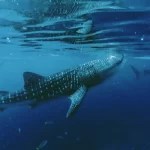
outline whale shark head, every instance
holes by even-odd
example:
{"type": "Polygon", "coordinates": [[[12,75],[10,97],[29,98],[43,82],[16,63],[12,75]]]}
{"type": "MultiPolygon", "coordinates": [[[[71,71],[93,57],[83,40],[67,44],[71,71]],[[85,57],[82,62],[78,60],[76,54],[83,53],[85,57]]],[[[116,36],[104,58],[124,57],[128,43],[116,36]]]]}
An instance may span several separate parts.
{"type": "Polygon", "coordinates": [[[111,68],[112,66],[112,68],[117,66],[121,64],[123,60],[124,56],[123,54],[115,53],[117,54],[113,54],[109,56],[107,56],[109,57],[105,60],[108,61],[109,65],[107,66],[111,68]]]}
{"type": "Polygon", "coordinates": [[[124,59],[124,55],[119,53],[112,53],[114,54],[110,54],[100,61],[97,65],[97,73],[100,74],[101,78],[107,78],[108,76],[112,76],[118,69],[121,65],[124,59]]]}
{"type": "Polygon", "coordinates": [[[98,78],[99,82],[102,82],[116,73],[120,67],[124,59],[124,55],[122,54],[117,53],[114,53],[110,54],[106,56],[102,59],[99,59],[94,65],[94,70],[97,77],[99,77],[93,82],[98,82],[96,81],[98,78]]]}
{"type": "MultiPolygon", "coordinates": [[[[79,75],[82,81],[85,85],[91,86],[96,84],[100,82],[102,82],[108,78],[109,77],[113,75],[118,69],[124,58],[124,55],[119,53],[111,53],[113,54],[108,54],[103,58],[92,61],[86,64],[85,63],[85,67],[83,71],[81,68],[81,72],[80,70],[79,75]]],[[[82,66],[81,67],[82,69],[82,66]]]]}
{"type": "Polygon", "coordinates": [[[94,61],[93,64],[96,71],[96,72],[101,74],[102,73],[106,71],[108,71],[108,72],[113,69],[117,68],[122,62],[124,58],[124,55],[120,53],[112,52],[114,53],[110,52],[112,53],[105,54],[105,56],[94,61]]]}

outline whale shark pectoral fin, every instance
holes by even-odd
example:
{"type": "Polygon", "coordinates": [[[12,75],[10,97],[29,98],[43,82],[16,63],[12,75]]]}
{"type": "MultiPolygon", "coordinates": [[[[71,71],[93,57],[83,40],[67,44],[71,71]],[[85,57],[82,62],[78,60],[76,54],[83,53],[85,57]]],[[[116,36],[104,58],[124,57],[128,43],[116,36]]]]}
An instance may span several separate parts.
{"type": "Polygon", "coordinates": [[[24,89],[27,90],[35,86],[39,81],[40,80],[41,81],[45,79],[45,77],[37,74],[35,73],[29,72],[25,72],[23,73],[24,81],[24,89]]]}
{"type": "Polygon", "coordinates": [[[70,101],[71,99],[71,104],[66,116],[68,119],[70,117],[76,112],[82,101],[82,100],[87,92],[87,88],[88,89],[85,85],[82,85],[77,91],[70,96],[69,97],[70,101]]]}

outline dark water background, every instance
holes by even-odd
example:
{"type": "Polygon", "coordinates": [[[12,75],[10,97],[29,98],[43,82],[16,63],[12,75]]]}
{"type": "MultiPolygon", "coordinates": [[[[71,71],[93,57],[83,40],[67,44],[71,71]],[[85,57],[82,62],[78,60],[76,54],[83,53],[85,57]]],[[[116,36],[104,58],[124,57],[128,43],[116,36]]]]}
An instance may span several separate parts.
{"type": "Polygon", "coordinates": [[[89,150],[150,150],[150,76],[144,76],[142,73],[144,69],[150,69],[150,12],[148,9],[149,1],[135,1],[137,2],[126,1],[126,5],[137,6],[137,9],[131,11],[99,12],[88,15],[93,20],[94,24],[92,28],[92,32],[84,37],[77,35],[69,31],[64,34],[48,34],[44,32],[53,29],[58,31],[64,30],[62,25],[70,26],[73,22],[61,22],[51,26],[27,27],[27,31],[22,31],[19,25],[9,21],[1,21],[1,35],[0,41],[1,45],[0,52],[0,89],[11,91],[15,91],[23,86],[22,72],[26,71],[30,71],[38,73],[42,75],[47,75],[98,57],[102,51],[109,50],[120,50],[125,54],[126,62],[119,72],[114,76],[102,84],[90,89],[78,111],[73,118],[69,119],[65,118],[70,102],[67,98],[61,98],[55,101],[50,102],[32,110],[27,107],[15,108],[11,108],[4,112],[0,113],[0,150],[35,150],[38,145],[45,140],[49,141],[43,150],[78,150],[82,149],[89,150]],[[129,66],[130,63],[141,72],[140,79],[137,81],[135,75],[129,66]],[[49,124],[45,125],[48,120],[49,124]]]}

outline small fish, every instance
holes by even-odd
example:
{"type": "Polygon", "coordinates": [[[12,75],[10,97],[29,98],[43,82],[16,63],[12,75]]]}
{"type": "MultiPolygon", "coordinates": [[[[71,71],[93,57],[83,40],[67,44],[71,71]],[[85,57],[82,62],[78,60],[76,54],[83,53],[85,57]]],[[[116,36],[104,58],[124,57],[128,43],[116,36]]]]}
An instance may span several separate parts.
{"type": "Polygon", "coordinates": [[[57,136],[57,138],[62,140],[63,139],[65,138],[62,136],[57,136]]]}
{"type": "Polygon", "coordinates": [[[41,149],[46,145],[48,141],[46,140],[45,140],[42,142],[41,143],[36,149],[36,150],[40,150],[41,149]]]}
{"type": "Polygon", "coordinates": [[[76,140],[79,141],[80,141],[80,137],[77,137],[76,140]]]}
{"type": "Polygon", "coordinates": [[[52,121],[47,121],[46,120],[45,125],[51,125],[55,123],[52,121]]]}
{"type": "Polygon", "coordinates": [[[21,132],[21,128],[18,128],[19,135],[21,132]]]}

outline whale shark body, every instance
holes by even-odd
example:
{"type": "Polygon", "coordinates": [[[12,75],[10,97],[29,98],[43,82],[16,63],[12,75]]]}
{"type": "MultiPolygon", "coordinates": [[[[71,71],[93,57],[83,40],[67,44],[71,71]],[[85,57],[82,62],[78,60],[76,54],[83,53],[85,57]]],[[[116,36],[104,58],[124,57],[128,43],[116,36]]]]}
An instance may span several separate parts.
{"type": "Polygon", "coordinates": [[[123,60],[124,56],[121,54],[116,54],[114,55],[110,55],[103,59],[97,59],[78,66],[78,67],[65,70],[49,76],[42,76],[35,73],[29,72],[25,72],[23,73],[24,81],[24,89],[21,90],[13,93],[2,91],[2,94],[0,98],[0,110],[2,110],[6,109],[9,105],[10,104],[14,104],[23,102],[27,102],[29,106],[37,106],[39,103],[48,101],[49,100],[63,96],[67,96],[71,101],[71,104],[66,116],[67,118],[72,116],[80,105],[89,88],[93,86],[101,83],[116,72],[116,70],[123,60]]]}

